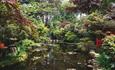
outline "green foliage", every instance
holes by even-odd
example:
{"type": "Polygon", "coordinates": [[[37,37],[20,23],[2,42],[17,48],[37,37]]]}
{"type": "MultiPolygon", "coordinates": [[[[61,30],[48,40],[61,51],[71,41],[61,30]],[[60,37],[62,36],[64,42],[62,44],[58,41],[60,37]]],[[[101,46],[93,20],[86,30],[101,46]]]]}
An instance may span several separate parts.
{"type": "Polygon", "coordinates": [[[2,58],[0,63],[0,67],[2,67],[13,64],[20,62],[24,62],[28,57],[28,52],[30,47],[31,49],[33,45],[34,46],[38,43],[36,43],[33,41],[28,39],[24,39],[26,40],[23,40],[17,43],[16,46],[15,51],[10,53],[8,53],[8,55],[2,58]]]}
{"type": "MultiPolygon", "coordinates": [[[[30,40],[26,40],[22,42],[23,43],[19,45],[19,43],[17,48],[17,46],[15,47],[11,47],[9,52],[7,48],[5,52],[6,53],[0,60],[0,67],[3,66],[9,65],[22,61],[26,60],[28,56],[27,49],[28,49],[27,46],[31,46],[33,44],[31,43],[35,43],[32,40],[34,40],[38,39],[38,33],[35,27],[35,25],[34,27],[32,23],[31,25],[31,22],[24,17],[23,16],[20,11],[19,8],[17,8],[18,5],[17,4],[1,3],[1,0],[0,3],[0,12],[1,10],[0,17],[0,41],[4,43],[6,47],[7,45],[8,49],[10,45],[14,45],[14,46],[21,41],[25,39],[31,39],[31,41],[30,40]]],[[[8,2],[10,2],[9,0],[8,2]]]]}
{"type": "Polygon", "coordinates": [[[64,28],[56,28],[51,30],[53,31],[51,32],[53,35],[54,36],[58,39],[60,39],[62,35],[64,30],[62,29],[64,28]]]}
{"type": "Polygon", "coordinates": [[[31,3],[27,4],[20,5],[21,10],[22,8],[23,13],[30,14],[32,13],[43,12],[55,13],[56,11],[55,12],[56,7],[54,7],[54,4],[45,2],[40,3],[38,2],[29,2],[31,3]]]}
{"type": "Polygon", "coordinates": [[[39,42],[48,42],[49,40],[48,36],[49,34],[49,29],[50,28],[46,27],[44,23],[38,23],[36,24],[37,28],[37,31],[39,36],[38,37],[37,39],[36,37],[36,41],[39,42]]]}
{"type": "Polygon", "coordinates": [[[16,4],[15,6],[14,4],[12,5],[8,3],[9,4],[1,3],[0,1],[0,5],[1,9],[3,9],[0,14],[1,18],[0,16],[0,28],[1,26],[0,33],[1,31],[0,37],[0,41],[2,41],[7,45],[13,44],[14,43],[20,40],[26,39],[27,38],[32,39],[34,40],[38,38],[38,33],[36,29],[33,25],[34,24],[30,24],[32,23],[24,17],[23,16],[20,11],[21,10],[16,10],[18,5],[16,4]],[[26,25],[27,23],[29,25],[26,25]],[[24,23],[25,25],[23,25],[24,23]],[[7,10],[4,10],[5,9],[7,10]],[[15,11],[12,11],[13,10],[15,11]]]}
{"type": "Polygon", "coordinates": [[[76,40],[76,36],[75,33],[68,31],[65,35],[65,41],[74,42],[76,40]]]}
{"type": "Polygon", "coordinates": [[[76,7],[76,5],[72,3],[68,2],[70,1],[65,1],[67,2],[63,2],[61,5],[61,8],[64,10],[69,7],[76,7]]]}
{"type": "Polygon", "coordinates": [[[29,48],[30,48],[35,45],[37,44],[33,41],[28,39],[24,39],[26,40],[23,40],[16,45],[17,51],[16,57],[17,56],[19,56],[19,58],[22,62],[23,61],[26,59],[27,59],[28,55],[28,52],[29,48]]]}
{"type": "Polygon", "coordinates": [[[26,47],[26,48],[31,46],[36,44],[35,43],[35,42],[31,40],[27,39],[23,40],[17,44],[17,47],[24,47],[22,48],[26,47]]]}
{"type": "Polygon", "coordinates": [[[115,35],[110,35],[112,36],[107,36],[104,40],[103,46],[101,48],[100,54],[101,54],[97,59],[97,60],[100,65],[101,66],[106,70],[111,70],[115,68],[115,35]]]}
{"type": "MultiPolygon", "coordinates": [[[[12,53],[8,53],[8,55],[2,59],[1,58],[0,66],[3,66],[12,64],[16,62],[25,61],[31,61],[26,64],[29,64],[33,66],[40,62],[41,62],[46,58],[48,53],[51,52],[55,56],[63,50],[70,50],[73,51],[77,49],[77,50],[85,52],[89,52],[91,49],[96,47],[94,41],[95,43],[95,38],[102,38],[106,36],[102,33],[105,31],[106,33],[106,30],[110,31],[115,30],[114,20],[109,21],[104,17],[105,13],[102,14],[102,12],[105,11],[106,7],[108,6],[110,2],[114,2],[114,0],[103,0],[102,3],[102,7],[101,7],[100,2],[98,3],[94,2],[98,5],[99,4],[98,8],[96,12],[92,12],[96,9],[92,10],[90,9],[93,8],[93,5],[88,3],[89,0],[81,0],[83,1],[78,0],[79,2],[79,6],[74,4],[73,2],[68,2],[64,4],[61,5],[59,0],[51,0],[53,1],[52,3],[44,2],[37,2],[32,0],[28,0],[30,1],[29,4],[20,4],[18,9],[17,7],[17,3],[16,5],[8,4],[1,3],[1,0],[0,1],[0,41],[2,41],[7,46],[16,44],[15,51],[12,53]],[[40,44],[39,48],[37,43],[34,42],[47,43],[51,43],[51,41],[55,41],[59,42],[58,45],[51,47],[53,46],[45,46],[45,50],[49,49],[47,48],[49,47],[53,48],[53,51],[45,51],[44,50],[44,46],[41,46],[40,44]],[[53,16],[52,20],[47,24],[50,26],[45,26],[45,24],[43,22],[42,18],[44,14],[47,15],[53,15],[53,16]],[[70,13],[64,9],[68,9],[66,8],[70,7],[68,8],[77,7],[73,10],[77,11],[79,8],[80,13],[70,13]],[[88,17],[82,19],[81,16],[82,13],[80,12],[84,12],[87,13],[91,12],[91,14],[87,16],[88,17]],[[30,24],[27,25],[25,24],[29,22],[26,18],[27,17],[31,20],[30,24]],[[33,47],[31,46],[37,47],[33,51],[33,47]],[[80,14],[80,17],[75,15],[80,14]],[[102,11],[99,10],[102,8],[103,8],[102,11]],[[63,46],[59,43],[61,43],[65,46],[63,46]],[[17,10],[20,8],[22,10],[17,10]],[[23,24],[18,24],[21,23],[23,24]],[[93,42],[92,40],[93,37],[93,42]],[[74,43],[74,47],[73,45],[74,43]],[[69,44],[69,48],[68,46],[69,44]]],[[[106,70],[110,70],[113,68],[115,68],[115,55],[115,37],[113,36],[109,36],[104,39],[103,47],[102,45],[100,55],[97,59],[98,63],[106,70]]],[[[92,0],[90,0],[91,3],[92,0]]]]}
{"type": "Polygon", "coordinates": [[[5,6],[6,5],[0,2],[0,11],[7,11],[7,7],[5,6]]]}
{"type": "Polygon", "coordinates": [[[89,49],[95,48],[95,45],[93,41],[92,41],[87,37],[85,38],[81,38],[79,42],[77,44],[77,50],[84,52],[89,52],[91,50],[89,49]]]}
{"type": "Polygon", "coordinates": [[[115,0],[102,0],[102,6],[100,8],[101,11],[106,12],[105,9],[107,9],[107,8],[110,4],[111,3],[115,3],[115,0]]]}
{"type": "Polygon", "coordinates": [[[15,57],[16,55],[19,59],[19,61],[24,61],[26,58],[27,60],[28,54],[29,47],[30,49],[31,47],[37,45],[35,44],[38,44],[33,41],[28,39],[25,39],[21,41],[16,44],[16,49],[18,50],[14,53],[16,54],[15,57]]]}
{"type": "Polygon", "coordinates": [[[74,13],[69,13],[62,11],[64,12],[60,12],[60,15],[55,15],[53,19],[52,20],[64,21],[64,20],[68,21],[72,23],[76,23],[77,22],[77,18],[76,18],[74,13]]]}
{"type": "Polygon", "coordinates": [[[37,26],[38,29],[37,30],[40,36],[43,36],[48,34],[49,30],[45,25],[44,23],[40,24],[40,22],[37,26]]]}
{"type": "Polygon", "coordinates": [[[101,54],[100,55],[97,59],[99,65],[100,64],[103,68],[101,69],[106,70],[111,70],[111,66],[109,58],[110,60],[110,57],[109,56],[103,53],[101,54]]]}
{"type": "Polygon", "coordinates": [[[113,54],[114,56],[115,52],[115,36],[113,35],[109,36],[108,36],[104,39],[104,43],[102,48],[103,52],[105,52],[107,54],[112,55],[113,54]]]}
{"type": "Polygon", "coordinates": [[[3,24],[1,23],[0,27],[1,26],[1,28],[0,31],[2,34],[0,34],[0,40],[3,41],[9,45],[9,44],[13,44],[12,39],[15,39],[15,43],[16,41],[22,40],[27,38],[34,39],[35,40],[35,38],[38,38],[37,34],[38,35],[36,30],[36,32],[33,31],[33,29],[30,27],[29,26],[22,26],[18,24],[15,22],[14,21],[7,20],[7,22],[6,23],[4,23],[3,24]],[[10,40],[12,43],[10,43],[10,40]],[[2,25],[4,25],[2,26],[2,25]],[[9,41],[9,43],[8,42],[9,41]],[[34,33],[33,33],[34,32],[34,33]],[[36,35],[36,36],[35,35],[36,35]]]}
{"type": "Polygon", "coordinates": [[[103,15],[99,12],[96,11],[96,12],[91,13],[88,17],[89,22],[93,23],[91,24],[99,23],[100,24],[104,22],[104,20],[103,15]]]}

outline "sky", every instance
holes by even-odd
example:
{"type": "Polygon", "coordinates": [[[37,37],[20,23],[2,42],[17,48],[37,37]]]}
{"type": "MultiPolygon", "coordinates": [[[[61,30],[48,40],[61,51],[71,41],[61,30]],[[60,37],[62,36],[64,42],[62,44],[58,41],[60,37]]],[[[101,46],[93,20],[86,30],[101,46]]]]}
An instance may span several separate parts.
{"type": "Polygon", "coordinates": [[[70,0],[62,0],[62,4],[68,1],[70,0]]]}

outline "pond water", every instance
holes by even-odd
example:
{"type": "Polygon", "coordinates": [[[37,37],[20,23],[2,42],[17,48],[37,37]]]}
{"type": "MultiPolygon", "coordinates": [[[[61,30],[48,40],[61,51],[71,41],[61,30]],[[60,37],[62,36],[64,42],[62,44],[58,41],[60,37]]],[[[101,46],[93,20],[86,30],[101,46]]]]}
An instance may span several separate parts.
{"type": "Polygon", "coordinates": [[[53,53],[54,50],[50,49],[47,55],[47,58],[43,58],[41,61],[34,65],[34,63],[30,64],[30,66],[26,67],[26,69],[22,66],[21,68],[19,64],[19,67],[18,64],[16,64],[8,66],[5,67],[0,69],[1,70],[95,70],[97,69],[93,69],[95,68],[91,66],[93,66],[92,61],[89,62],[89,60],[92,60],[91,55],[90,57],[89,53],[85,52],[78,52],[70,51],[66,52],[68,51],[64,52],[65,51],[61,52],[63,51],[55,53],[55,56],[53,53]]]}
{"type": "Polygon", "coordinates": [[[36,64],[38,65],[34,66],[36,67],[31,70],[94,70],[92,68],[87,66],[88,64],[87,63],[89,59],[90,59],[88,55],[82,54],[81,53],[71,54],[66,53],[64,54],[59,54],[56,56],[55,57],[55,58],[48,60],[46,60],[46,63],[36,64]]]}

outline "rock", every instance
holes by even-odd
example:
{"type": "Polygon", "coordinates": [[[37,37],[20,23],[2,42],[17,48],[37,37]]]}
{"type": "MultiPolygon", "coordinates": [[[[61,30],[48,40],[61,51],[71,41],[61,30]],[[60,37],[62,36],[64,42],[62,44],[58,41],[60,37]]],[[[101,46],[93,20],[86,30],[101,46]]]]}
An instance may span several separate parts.
{"type": "Polygon", "coordinates": [[[99,54],[97,53],[93,50],[92,49],[89,53],[93,59],[94,58],[99,57],[99,54]]]}

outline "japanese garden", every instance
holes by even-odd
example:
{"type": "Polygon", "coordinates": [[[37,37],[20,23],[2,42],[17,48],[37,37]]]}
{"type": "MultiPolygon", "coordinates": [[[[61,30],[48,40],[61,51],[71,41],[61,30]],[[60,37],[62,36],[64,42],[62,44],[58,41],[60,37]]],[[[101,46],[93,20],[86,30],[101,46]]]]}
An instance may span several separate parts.
{"type": "Polygon", "coordinates": [[[115,70],[115,0],[0,0],[0,70],[115,70]]]}

